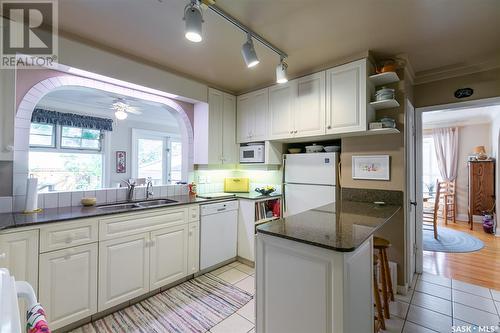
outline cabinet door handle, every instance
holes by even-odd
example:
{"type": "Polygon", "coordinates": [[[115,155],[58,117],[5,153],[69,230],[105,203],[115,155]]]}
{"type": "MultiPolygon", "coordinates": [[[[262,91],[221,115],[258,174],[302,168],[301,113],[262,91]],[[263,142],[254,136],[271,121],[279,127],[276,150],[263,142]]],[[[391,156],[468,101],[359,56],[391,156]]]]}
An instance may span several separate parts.
{"type": "Polygon", "coordinates": [[[331,129],[332,127],[333,126],[329,125],[328,124],[327,129],[331,129]]]}
{"type": "Polygon", "coordinates": [[[298,131],[296,130],[294,131],[295,135],[298,131]]]}
{"type": "Polygon", "coordinates": [[[0,254],[0,259],[6,259],[7,258],[7,254],[5,252],[0,254]]]}

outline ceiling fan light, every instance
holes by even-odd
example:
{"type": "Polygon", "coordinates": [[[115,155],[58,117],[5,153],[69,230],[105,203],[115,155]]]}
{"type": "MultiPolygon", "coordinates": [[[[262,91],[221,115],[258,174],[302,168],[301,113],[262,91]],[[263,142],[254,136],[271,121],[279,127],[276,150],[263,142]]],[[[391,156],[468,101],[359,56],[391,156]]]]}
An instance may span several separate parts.
{"type": "Polygon", "coordinates": [[[245,62],[248,68],[249,68],[253,67],[260,63],[256,53],[251,36],[249,33],[247,36],[247,40],[242,46],[242,55],[245,62]]]}
{"type": "Polygon", "coordinates": [[[189,41],[196,42],[202,42],[202,25],[203,21],[200,3],[198,0],[191,0],[189,4],[185,8],[184,14],[185,26],[185,36],[189,41]]]}
{"type": "Polygon", "coordinates": [[[282,59],[276,68],[276,82],[280,84],[288,82],[288,78],[287,71],[288,66],[284,61],[283,59],[282,59]]]}
{"type": "Polygon", "coordinates": [[[119,120],[123,120],[127,118],[128,116],[126,112],[121,110],[117,110],[115,113],[115,117],[119,120]]]}

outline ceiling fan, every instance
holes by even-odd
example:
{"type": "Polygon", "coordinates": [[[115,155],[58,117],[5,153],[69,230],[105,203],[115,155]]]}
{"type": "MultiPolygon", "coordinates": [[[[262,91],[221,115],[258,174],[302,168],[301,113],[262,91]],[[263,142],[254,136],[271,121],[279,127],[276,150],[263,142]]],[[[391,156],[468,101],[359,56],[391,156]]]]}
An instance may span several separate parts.
{"type": "Polygon", "coordinates": [[[119,120],[123,120],[127,118],[129,113],[138,115],[142,114],[142,112],[138,110],[137,109],[137,108],[132,106],[128,103],[126,99],[122,98],[116,98],[111,106],[111,109],[115,111],[115,117],[119,120]]]}

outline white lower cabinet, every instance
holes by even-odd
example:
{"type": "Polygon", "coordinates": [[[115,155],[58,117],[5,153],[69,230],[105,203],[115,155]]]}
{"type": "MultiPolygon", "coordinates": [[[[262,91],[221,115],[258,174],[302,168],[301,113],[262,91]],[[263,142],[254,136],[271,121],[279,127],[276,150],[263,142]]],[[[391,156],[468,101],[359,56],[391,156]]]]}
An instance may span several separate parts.
{"type": "Polygon", "coordinates": [[[96,243],[40,254],[40,264],[39,279],[40,285],[39,300],[46,310],[51,329],[57,329],[89,316],[97,312],[97,263],[98,247],[96,243]]]}
{"type": "Polygon", "coordinates": [[[99,247],[99,287],[98,310],[101,311],[129,300],[149,292],[149,281],[150,253],[149,249],[150,233],[144,233],[136,235],[100,242],[99,247]]]}
{"type": "Polygon", "coordinates": [[[188,275],[188,224],[166,228],[151,232],[150,263],[150,291],[159,288],[182,278],[188,275]]]}
{"type": "Polygon", "coordinates": [[[199,245],[200,241],[199,226],[199,222],[193,222],[189,224],[189,230],[188,237],[189,235],[188,248],[188,274],[193,274],[199,272],[199,255],[200,247],[199,245]]]}

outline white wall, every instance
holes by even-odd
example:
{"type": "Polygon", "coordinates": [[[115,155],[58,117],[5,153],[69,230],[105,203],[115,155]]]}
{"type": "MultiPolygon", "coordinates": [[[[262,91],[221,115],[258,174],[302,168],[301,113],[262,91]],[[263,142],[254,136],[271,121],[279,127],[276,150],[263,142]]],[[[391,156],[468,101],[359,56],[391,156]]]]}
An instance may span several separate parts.
{"type": "Polygon", "coordinates": [[[132,129],[140,129],[149,130],[157,132],[167,133],[180,136],[179,126],[175,123],[156,124],[150,123],[127,120],[115,123],[114,126],[113,131],[109,133],[110,139],[110,145],[107,153],[110,158],[109,159],[110,166],[109,181],[106,187],[115,187],[116,183],[120,182],[121,180],[131,178],[132,156],[132,129]],[[126,168],[127,173],[116,173],[116,164],[115,155],[116,151],[126,151],[127,155],[126,168]]]}
{"type": "Polygon", "coordinates": [[[461,220],[467,220],[468,202],[468,174],[467,157],[472,154],[474,146],[484,145],[488,154],[491,153],[491,124],[475,124],[477,125],[463,126],[459,127],[459,141],[457,183],[456,181],[457,191],[457,211],[458,215],[461,220]]]}

